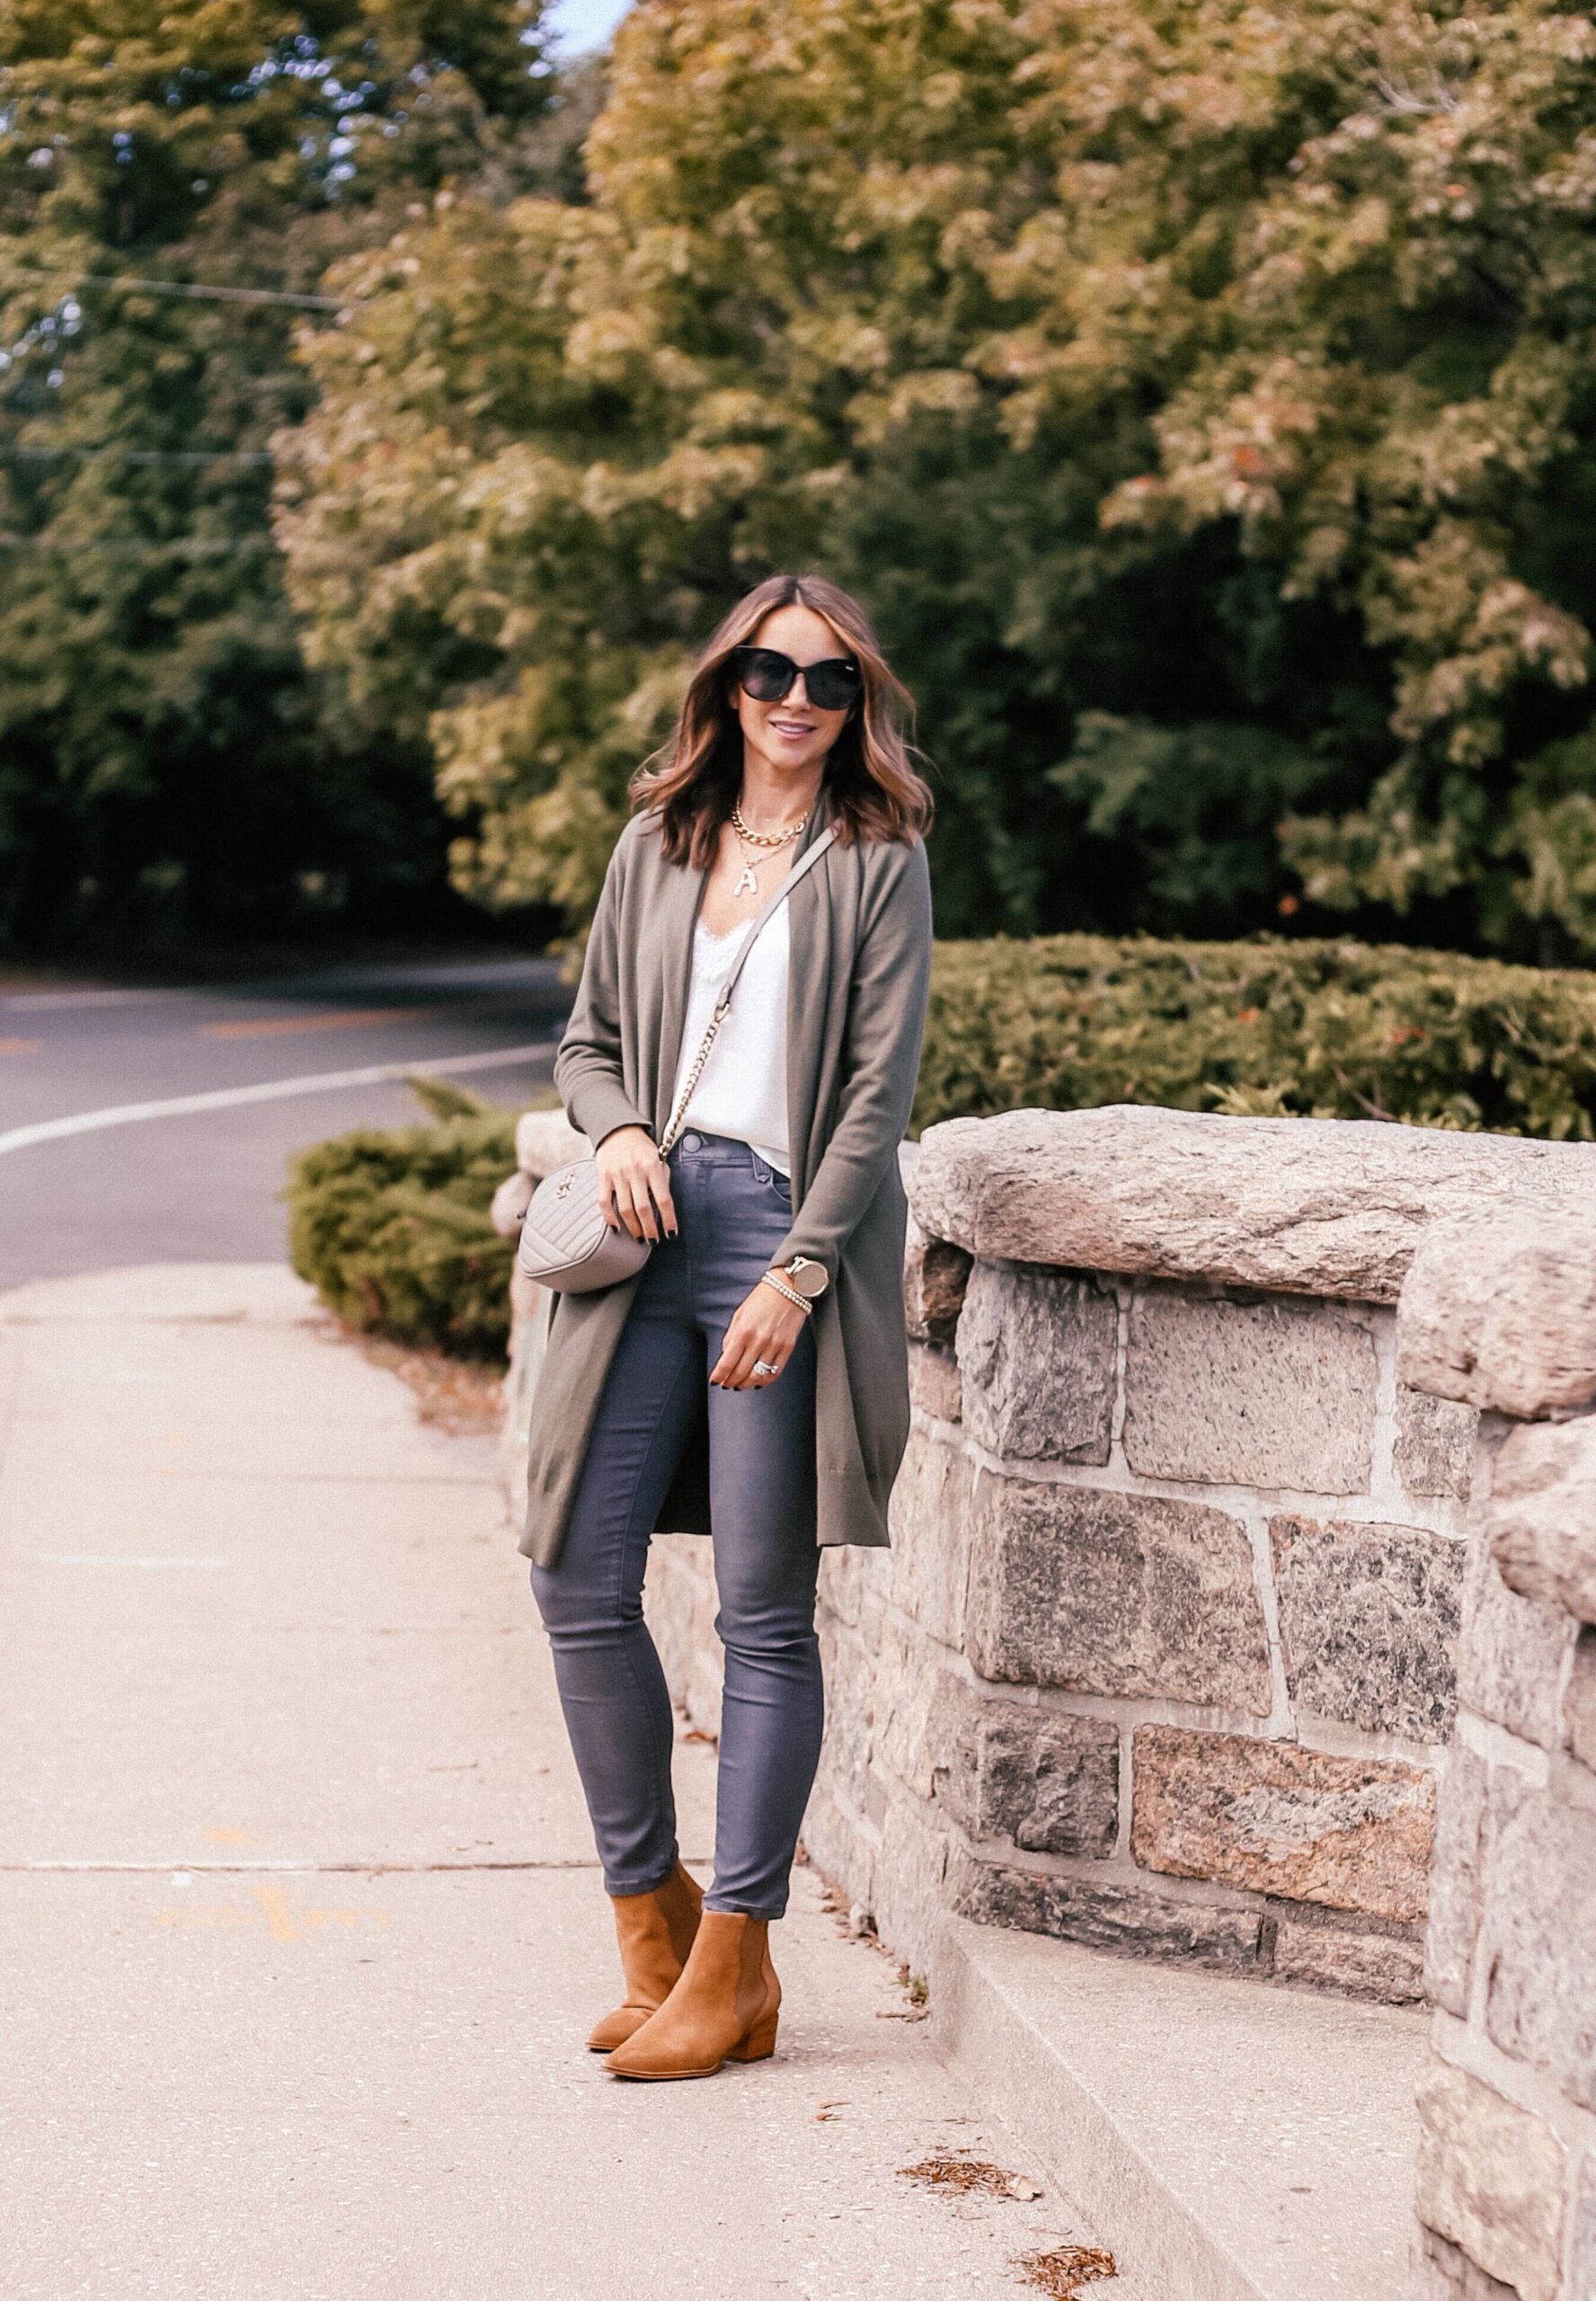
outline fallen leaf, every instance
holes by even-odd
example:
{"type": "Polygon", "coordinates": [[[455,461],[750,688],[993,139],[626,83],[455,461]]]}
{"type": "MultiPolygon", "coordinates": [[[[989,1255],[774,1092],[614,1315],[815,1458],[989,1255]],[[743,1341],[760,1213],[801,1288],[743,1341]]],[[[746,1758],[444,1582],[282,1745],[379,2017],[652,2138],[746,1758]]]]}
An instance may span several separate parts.
{"type": "Polygon", "coordinates": [[[1054,2301],[1075,2301],[1082,2286],[1118,2275],[1113,2257],[1104,2249],[1068,2244],[1050,2252],[1033,2253],[1016,2258],[1014,2264],[1028,2281],[1054,2301]]]}
{"type": "Polygon", "coordinates": [[[1012,2195],[1011,2184],[1016,2178],[994,2164],[958,2151],[930,2156],[912,2165],[899,2169],[901,2176],[928,2186],[962,2193],[978,2192],[1003,2196],[1012,2195]]]}

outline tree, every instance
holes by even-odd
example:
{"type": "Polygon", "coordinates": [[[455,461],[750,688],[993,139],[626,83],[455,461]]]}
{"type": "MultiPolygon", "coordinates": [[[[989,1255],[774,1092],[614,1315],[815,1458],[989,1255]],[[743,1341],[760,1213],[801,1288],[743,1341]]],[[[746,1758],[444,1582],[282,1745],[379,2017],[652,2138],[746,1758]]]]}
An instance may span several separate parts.
{"type": "Polygon", "coordinates": [[[428,758],[328,722],[307,680],[270,523],[271,440],[305,415],[313,390],[290,342],[296,323],[336,319],[320,302],[321,275],[334,258],[393,233],[406,208],[456,178],[518,189],[519,145],[547,102],[532,0],[320,0],[302,10],[232,0],[174,10],[150,0],[0,0],[0,936],[31,940],[138,931],[163,906],[201,932],[270,916],[286,903],[426,885],[442,868],[428,758]]]}
{"type": "Polygon", "coordinates": [[[1596,198],[1596,31],[1587,15],[1547,0],[1515,0],[1492,11],[1319,5],[1271,18],[1223,4],[1170,12],[1049,0],[1054,37],[1040,102],[1098,140],[1060,180],[1060,219],[1124,262],[1073,273],[1042,320],[1029,391],[1040,422],[1071,406],[1075,372],[1148,374],[1142,346],[1155,342],[1157,458],[1104,502],[1103,521],[1157,535],[1228,534],[1278,600],[1356,631],[1361,686],[1377,691],[1389,736],[1353,806],[1290,816],[1284,845],[1313,901],[1445,919],[1467,937],[1522,950],[1538,923],[1545,954],[1596,952],[1596,788],[1587,684],[1596,580],[1586,536],[1596,487],[1596,243],[1590,226],[1596,198]]]}
{"type": "Polygon", "coordinates": [[[1066,924],[1237,932],[1317,906],[1504,948],[1596,947],[1596,754],[1584,687],[1592,580],[1582,533],[1596,452],[1590,384],[1592,30],[1572,7],[1510,0],[1485,17],[1310,0],[1274,15],[1218,0],[652,0],[622,26],[607,105],[587,143],[590,203],[441,204],[335,274],[352,316],[304,346],[321,395],[284,478],[278,526],[309,647],[365,726],[432,746],[441,795],[460,818],[456,883],[486,902],[554,898],[581,920],[620,818],[626,772],[665,728],[690,649],[735,591],[777,564],[814,564],[861,590],[919,697],[943,814],[932,855],[944,931],[1066,924]]]}

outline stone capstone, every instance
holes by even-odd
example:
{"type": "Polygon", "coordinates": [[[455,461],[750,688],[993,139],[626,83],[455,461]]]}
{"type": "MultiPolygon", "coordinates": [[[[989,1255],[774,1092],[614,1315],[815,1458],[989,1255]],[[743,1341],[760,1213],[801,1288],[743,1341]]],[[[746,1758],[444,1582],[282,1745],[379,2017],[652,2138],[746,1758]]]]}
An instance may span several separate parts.
{"type": "Polygon", "coordinates": [[[1423,1917],[1434,1820],[1434,1776],[1395,1762],[1332,1756],[1288,1745],[1174,1728],[1139,1727],[1133,1737],[1131,1851],[1141,1867],[1174,1875],[1207,1879],[1262,1892],[1404,1922],[1423,1917]]]}
{"type": "Polygon", "coordinates": [[[1529,1419],[1596,1399],[1596,1217],[1581,1209],[1524,1205],[1509,1182],[1503,1210],[1435,1223],[1414,1255],[1402,1290],[1398,1316],[1398,1373],[1404,1383],[1441,1397],[1529,1419]]]}
{"type": "Polygon", "coordinates": [[[1596,1417],[1565,1423],[1523,1426],[1510,1433],[1495,1456],[1492,1486],[1491,1551],[1504,1581],[1523,1598],[1556,1607],[1583,1622],[1596,1622],[1596,1417]]]}
{"type": "Polygon", "coordinates": [[[1141,1476],[1335,1495],[1362,1491],[1369,1484],[1378,1381],[1373,1338],[1357,1315],[1340,1309],[1267,1302],[1248,1303],[1154,1292],[1139,1293],[1131,1306],[1126,1358],[1123,1443],[1127,1462],[1141,1476]]]}
{"type": "Polygon", "coordinates": [[[538,1181],[567,1163],[589,1154],[590,1148],[588,1138],[572,1126],[561,1109],[524,1112],[516,1124],[515,1144],[518,1169],[538,1181]]]}
{"type": "Polygon", "coordinates": [[[1356,1121],[1245,1118],[1125,1105],[1066,1112],[1024,1111],[946,1122],[926,1130],[908,1186],[921,1228],[986,1258],[1392,1302],[1420,1239],[1434,1221],[1503,1205],[1578,1210],[1596,1189],[1596,1148],[1356,1121]]]}
{"type": "Polygon", "coordinates": [[[971,1273],[957,1334],[964,1426],[975,1443],[1003,1458],[1105,1464],[1109,1457],[1118,1337],[1118,1305],[1113,1294],[1092,1281],[978,1263],[971,1273]]]}
{"type": "Polygon", "coordinates": [[[490,1208],[490,1221],[499,1236],[509,1238],[519,1237],[527,1208],[536,1187],[535,1180],[531,1175],[519,1168],[502,1181],[495,1191],[490,1208]]]}
{"type": "Polygon", "coordinates": [[[1287,1686],[1294,1705],[1320,1717],[1413,1740],[1441,1743],[1449,1737],[1456,1705],[1457,1647],[1465,1553],[1460,1541],[1414,1528],[1281,1515],[1270,1524],[1287,1686]]]}
{"type": "Polygon", "coordinates": [[[983,1470],[976,1478],[965,1644],[977,1672],[991,1680],[1033,1683],[1107,1696],[1154,1696],[1268,1715],[1272,1701],[1267,1637],[1247,1532],[1237,1520],[1206,1505],[1012,1478],[983,1470]]]}
{"type": "Polygon", "coordinates": [[[1256,1968],[1263,1923],[1259,1912],[1184,1902],[1073,1877],[1041,1873],[965,1856],[955,1859],[951,1878],[951,1902],[955,1913],[973,1920],[1123,1952],[1193,1961],[1230,1969],[1256,1968]]]}
{"type": "Polygon", "coordinates": [[[981,1695],[958,1682],[944,1681],[950,1705],[934,1737],[946,1768],[939,1788],[949,1810],[971,1835],[980,1838],[1003,1837],[1025,1852],[1102,1859],[1113,1853],[1117,1835],[1119,1792],[1119,1732],[1112,1724],[981,1695]]]}
{"type": "Polygon", "coordinates": [[[1478,1410],[1398,1383],[1396,1399],[1396,1467],[1405,1490],[1419,1498],[1465,1498],[1468,1493],[1474,1445],[1478,1424],[1478,1410]]]}
{"type": "Polygon", "coordinates": [[[1565,2170],[1563,2144],[1544,2123],[1462,2069],[1441,2064],[1420,2086],[1417,2210],[1422,2222],[1524,2301],[1558,2301],[1565,2170]]]}

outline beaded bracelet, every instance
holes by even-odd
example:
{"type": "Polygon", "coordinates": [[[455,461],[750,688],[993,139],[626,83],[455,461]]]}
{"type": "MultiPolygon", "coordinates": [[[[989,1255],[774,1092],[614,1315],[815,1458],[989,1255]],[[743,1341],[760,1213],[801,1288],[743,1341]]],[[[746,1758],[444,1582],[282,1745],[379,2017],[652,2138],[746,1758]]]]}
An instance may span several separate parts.
{"type": "Polygon", "coordinates": [[[762,1274],[762,1283],[768,1284],[786,1300],[800,1308],[807,1317],[812,1316],[812,1304],[803,1296],[774,1272],[767,1270],[762,1274]]]}

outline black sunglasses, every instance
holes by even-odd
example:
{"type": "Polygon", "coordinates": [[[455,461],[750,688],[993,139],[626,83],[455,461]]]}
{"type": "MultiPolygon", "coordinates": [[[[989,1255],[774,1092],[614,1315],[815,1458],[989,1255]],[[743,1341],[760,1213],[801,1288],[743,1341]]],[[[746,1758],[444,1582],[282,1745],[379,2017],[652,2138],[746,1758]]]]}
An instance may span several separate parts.
{"type": "Polygon", "coordinates": [[[827,711],[846,710],[858,699],[864,684],[858,665],[847,658],[827,659],[802,666],[782,652],[757,646],[743,646],[734,650],[731,660],[738,682],[752,699],[768,703],[785,699],[802,672],[808,698],[816,708],[827,711]]]}

